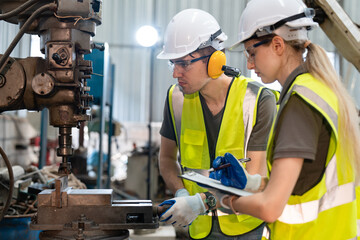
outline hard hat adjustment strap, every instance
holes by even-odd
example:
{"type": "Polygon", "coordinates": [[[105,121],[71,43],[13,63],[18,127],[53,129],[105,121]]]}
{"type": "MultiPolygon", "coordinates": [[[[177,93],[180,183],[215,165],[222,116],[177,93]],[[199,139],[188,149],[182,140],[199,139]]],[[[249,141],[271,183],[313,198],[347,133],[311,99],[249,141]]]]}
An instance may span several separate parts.
{"type": "Polygon", "coordinates": [[[211,35],[209,40],[212,41],[222,33],[222,31],[220,28],[218,31],[211,35]]]}
{"type": "Polygon", "coordinates": [[[198,49],[201,49],[209,46],[214,46],[214,47],[214,48],[218,50],[216,46],[215,47],[214,45],[213,42],[222,32],[222,30],[220,29],[213,34],[211,34],[210,38],[206,41],[202,43],[201,44],[198,49]]]}
{"type": "Polygon", "coordinates": [[[313,18],[315,15],[315,10],[312,8],[305,8],[304,12],[302,13],[296,14],[278,21],[274,24],[269,26],[264,27],[258,32],[256,34],[258,37],[266,35],[271,33],[288,22],[296,20],[302,18],[306,17],[307,18],[313,18]]]}

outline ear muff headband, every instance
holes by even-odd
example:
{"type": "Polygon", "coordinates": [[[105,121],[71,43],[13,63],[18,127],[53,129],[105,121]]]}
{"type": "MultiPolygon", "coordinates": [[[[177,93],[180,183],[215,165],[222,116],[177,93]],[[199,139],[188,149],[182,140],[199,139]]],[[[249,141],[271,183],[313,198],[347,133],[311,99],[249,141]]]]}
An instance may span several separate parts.
{"type": "Polygon", "coordinates": [[[224,52],[220,51],[215,51],[209,58],[207,67],[208,73],[209,76],[214,79],[218,78],[224,72],[222,69],[223,66],[226,65],[226,56],[224,52]]]}

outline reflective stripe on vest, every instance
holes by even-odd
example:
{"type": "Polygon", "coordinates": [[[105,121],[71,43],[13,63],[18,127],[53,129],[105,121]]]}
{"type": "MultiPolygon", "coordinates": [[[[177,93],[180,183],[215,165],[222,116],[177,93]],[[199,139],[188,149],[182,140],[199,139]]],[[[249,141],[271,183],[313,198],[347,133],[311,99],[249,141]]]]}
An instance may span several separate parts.
{"type": "Polygon", "coordinates": [[[321,111],[321,110],[325,112],[328,116],[327,120],[328,120],[331,125],[332,128],[337,130],[336,133],[337,135],[338,127],[338,115],[332,107],[322,98],[313,91],[310,89],[304,86],[298,85],[294,85],[292,90],[298,93],[302,96],[307,98],[307,101],[311,100],[312,101],[316,104],[316,108],[321,111]]]}
{"type": "MultiPolygon", "coordinates": [[[[253,127],[255,124],[255,118],[257,114],[257,107],[256,107],[259,90],[258,90],[260,86],[256,84],[253,82],[252,84],[248,84],[248,87],[245,94],[243,108],[243,118],[245,137],[244,145],[244,149],[247,149],[248,144],[253,127]]],[[[244,158],[246,158],[246,151],[244,151],[244,158]]]]}
{"type": "Polygon", "coordinates": [[[262,240],[270,240],[270,232],[267,225],[266,227],[265,225],[262,236],[262,240]]]}
{"type": "Polygon", "coordinates": [[[284,209],[282,214],[277,221],[270,225],[271,229],[271,239],[353,239],[356,235],[356,206],[354,177],[354,173],[350,172],[348,177],[341,173],[341,169],[348,169],[347,161],[339,161],[343,151],[341,144],[338,144],[338,128],[337,99],[333,92],[325,85],[308,74],[302,74],[296,78],[292,86],[282,101],[276,121],[273,126],[269,139],[267,161],[268,159],[269,169],[271,169],[274,134],[276,130],[279,117],[283,109],[291,95],[296,94],[318,111],[326,120],[332,129],[326,164],[325,172],[320,182],[306,193],[301,196],[291,195],[284,209]],[[337,221],[342,222],[342,227],[338,228],[337,221]],[[340,220],[334,221],[337,217],[340,220]]]}
{"type": "MultiPolygon", "coordinates": [[[[236,158],[244,158],[249,138],[256,121],[257,105],[260,94],[262,89],[262,85],[243,77],[235,78],[230,88],[227,99],[220,128],[215,152],[215,156],[221,156],[228,152],[232,153],[236,158]]],[[[207,143],[207,138],[200,99],[197,93],[184,96],[177,85],[173,85],[169,92],[169,105],[178,144],[180,150],[181,166],[199,172],[208,172],[201,170],[210,168],[210,158],[207,143]],[[188,141],[184,148],[184,139],[189,136],[197,136],[204,139],[196,139],[194,143],[193,149],[188,141]],[[202,161],[202,164],[194,164],[195,161],[202,161]],[[192,153],[186,152],[187,149],[194,152],[192,153]],[[190,159],[193,156],[199,156],[196,158],[190,159]]],[[[262,221],[253,217],[246,215],[222,215],[218,217],[221,230],[227,235],[239,235],[250,231],[262,224],[262,221]]],[[[191,237],[196,239],[207,237],[211,230],[211,217],[202,215],[197,218],[190,226],[189,231],[191,237]]],[[[208,190],[199,187],[197,184],[184,180],[184,184],[192,196],[197,192],[203,192],[208,190]]],[[[185,139],[189,141],[192,139],[185,139]]]]}
{"type": "Polygon", "coordinates": [[[279,217],[278,221],[290,224],[301,224],[316,220],[320,212],[345,204],[350,203],[355,200],[354,191],[354,183],[349,183],[337,187],[333,189],[330,193],[328,192],[319,200],[312,201],[293,205],[286,205],[282,215],[279,217]]]}
{"type": "MultiPolygon", "coordinates": [[[[262,85],[250,79],[240,77],[238,81],[244,81],[247,85],[245,91],[242,108],[243,122],[245,136],[245,140],[241,140],[244,142],[244,148],[240,149],[247,149],[248,142],[254,125],[256,121],[257,108],[257,104],[258,98],[263,87],[262,85]]],[[[181,158],[181,147],[179,135],[181,132],[183,106],[184,102],[184,96],[180,89],[178,85],[174,85],[170,88],[169,95],[169,106],[175,132],[176,139],[180,150],[180,160],[181,158]]],[[[216,156],[221,156],[228,152],[228,147],[224,151],[220,146],[220,149],[217,145],[217,152],[216,156]]],[[[232,152],[238,158],[242,158],[246,157],[246,151],[241,150],[241,154],[232,152]]],[[[219,136],[224,132],[220,130],[218,139],[219,139],[223,136],[219,136]]],[[[230,109],[226,111],[232,111],[230,109]]]]}
{"type": "Polygon", "coordinates": [[[179,143],[178,134],[176,134],[181,132],[181,119],[183,103],[183,94],[180,90],[178,85],[173,85],[170,89],[169,95],[173,97],[169,97],[169,106],[171,110],[170,112],[172,113],[171,115],[173,123],[173,126],[175,126],[175,135],[178,145],[179,149],[180,148],[179,143]],[[175,101],[172,100],[175,99],[175,101]]]}

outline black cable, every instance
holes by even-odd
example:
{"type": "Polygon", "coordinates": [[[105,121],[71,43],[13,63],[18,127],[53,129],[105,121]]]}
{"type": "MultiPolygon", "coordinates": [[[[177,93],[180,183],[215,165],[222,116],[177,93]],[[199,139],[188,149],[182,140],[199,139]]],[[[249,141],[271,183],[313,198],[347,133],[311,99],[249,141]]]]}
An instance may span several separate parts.
{"type": "Polygon", "coordinates": [[[28,1],[16,8],[8,12],[1,14],[0,15],[0,20],[4,20],[8,18],[12,17],[23,11],[40,0],[28,0],[28,1]]]}
{"type": "Polygon", "coordinates": [[[7,200],[2,212],[1,211],[0,217],[0,221],[1,221],[8,209],[10,205],[13,193],[14,185],[14,177],[12,167],[10,162],[2,148],[0,146],[0,153],[5,162],[6,165],[8,169],[9,177],[9,192],[7,200]]]}
{"type": "Polygon", "coordinates": [[[231,77],[239,77],[241,75],[241,71],[237,68],[224,65],[222,67],[222,71],[224,71],[224,74],[231,77]]]}
{"type": "Polygon", "coordinates": [[[38,9],[28,18],[19,31],[8,48],[3,55],[0,60],[0,70],[4,64],[11,53],[29,26],[29,25],[33,23],[33,22],[41,13],[46,11],[50,9],[56,9],[57,5],[55,3],[51,3],[43,6],[38,9]]]}

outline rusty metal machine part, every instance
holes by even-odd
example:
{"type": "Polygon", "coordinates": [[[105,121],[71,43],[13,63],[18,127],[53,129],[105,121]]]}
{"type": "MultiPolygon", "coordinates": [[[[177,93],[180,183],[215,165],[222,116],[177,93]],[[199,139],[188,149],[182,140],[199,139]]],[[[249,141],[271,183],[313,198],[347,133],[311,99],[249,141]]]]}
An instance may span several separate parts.
{"type": "Polygon", "coordinates": [[[50,121],[51,125],[59,128],[59,146],[57,150],[57,155],[63,157],[59,169],[61,177],[56,180],[55,189],[45,190],[38,195],[38,211],[30,226],[33,229],[43,230],[39,239],[126,239],[129,235],[128,229],[158,228],[158,218],[150,200],[132,201],[112,201],[112,189],[84,190],[74,190],[67,187],[67,178],[71,168],[68,158],[73,155],[71,129],[90,119],[87,113],[92,96],[89,95],[89,88],[86,84],[92,73],[92,62],[84,59],[84,54],[90,53],[92,48],[99,48],[90,41],[95,34],[95,27],[101,23],[101,0],[0,0],[0,19],[11,23],[20,24],[20,30],[7,50],[0,57],[0,112],[19,109],[36,110],[49,109],[50,121]],[[45,58],[31,57],[24,59],[10,58],[10,53],[24,33],[36,34],[40,36],[41,51],[45,54],[45,58]]]}
{"type": "MultiPolygon", "coordinates": [[[[90,116],[87,112],[92,96],[89,95],[86,82],[92,72],[92,65],[90,61],[84,60],[84,54],[91,53],[91,37],[95,35],[95,26],[101,24],[101,2],[94,0],[77,1],[73,0],[57,0],[57,12],[44,11],[24,32],[39,34],[41,41],[41,50],[45,55],[45,60],[36,58],[18,59],[8,58],[4,65],[0,69],[0,112],[10,110],[26,109],[31,110],[41,110],[48,107],[50,114],[50,125],[60,128],[59,135],[59,147],[57,152],[63,159],[63,165],[68,165],[68,157],[72,155],[71,140],[71,128],[79,126],[81,122],[90,120],[90,116]]],[[[50,3],[55,1],[39,1],[19,14],[6,20],[10,22],[24,24],[34,11],[42,5],[50,3]]],[[[27,1],[20,1],[0,0],[0,8],[4,13],[11,10],[27,1]]],[[[63,166],[58,170],[68,173],[64,169],[71,169],[63,166]]]]}
{"type": "Polygon", "coordinates": [[[24,70],[22,65],[14,59],[9,58],[0,72],[0,109],[5,108],[10,105],[16,104],[16,103],[21,101],[21,97],[24,92],[26,83],[25,82],[25,75],[24,70]]]}
{"type": "Polygon", "coordinates": [[[35,230],[47,230],[40,234],[40,239],[72,239],[76,234],[79,238],[82,235],[86,235],[88,240],[93,238],[91,237],[101,236],[105,239],[116,236],[128,236],[128,229],[153,229],[159,226],[157,213],[150,200],[112,200],[112,189],[72,189],[67,186],[67,177],[65,176],[60,178],[56,179],[55,188],[42,191],[38,196],[38,207],[37,218],[32,221],[31,228],[35,230]]]}

